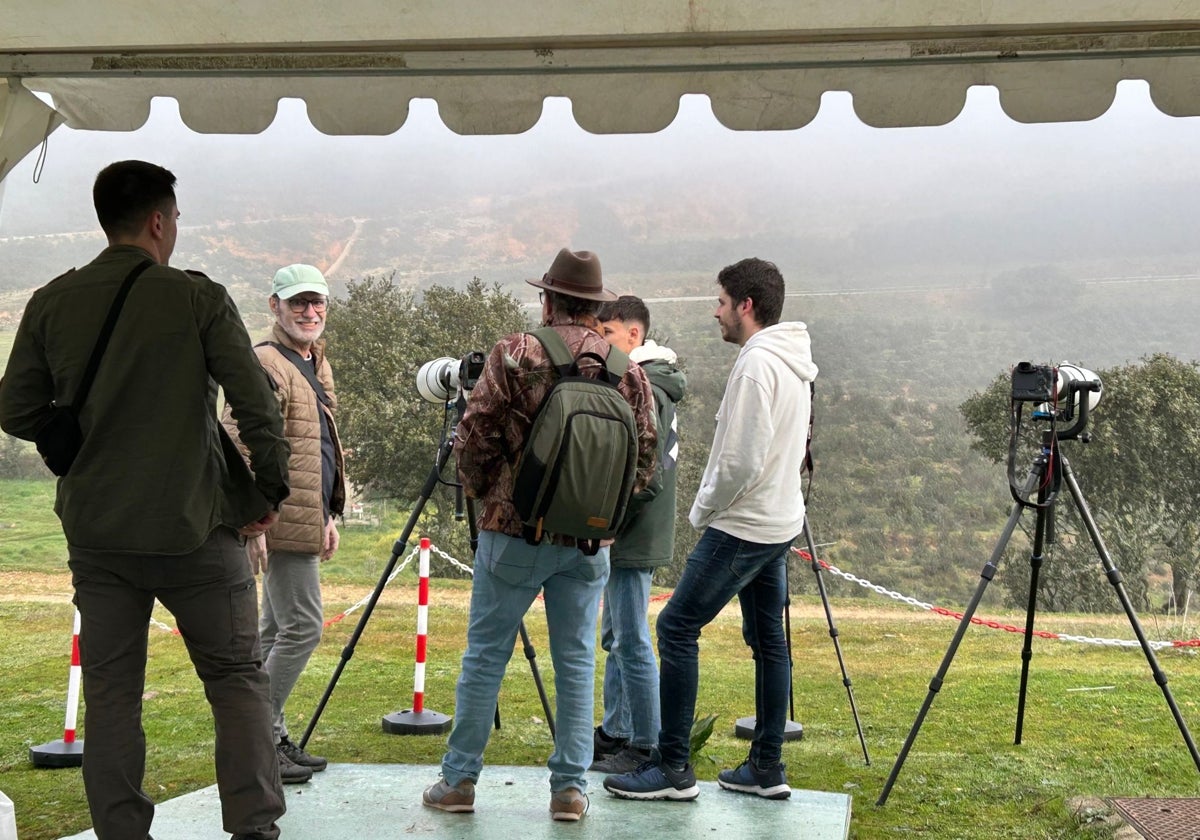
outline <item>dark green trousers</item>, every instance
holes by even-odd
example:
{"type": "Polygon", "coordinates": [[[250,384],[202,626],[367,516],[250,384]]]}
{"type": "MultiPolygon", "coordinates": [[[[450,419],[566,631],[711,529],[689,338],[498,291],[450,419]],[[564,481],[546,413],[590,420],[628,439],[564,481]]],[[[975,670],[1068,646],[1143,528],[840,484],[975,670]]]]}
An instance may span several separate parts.
{"type": "Polygon", "coordinates": [[[141,720],[146,676],[149,621],[155,598],[172,613],[192,662],[202,682],[215,724],[215,766],[225,831],[270,840],[280,835],[275,821],[285,812],[271,722],[268,675],[263,671],[257,624],[257,591],[243,545],[233,531],[220,527],[195,552],[180,556],[129,555],[69,548],[76,604],[81,614],[80,651],[85,706],[83,778],[97,840],[141,840],[149,835],[154,805],[143,789],[146,742],[141,720]]]}

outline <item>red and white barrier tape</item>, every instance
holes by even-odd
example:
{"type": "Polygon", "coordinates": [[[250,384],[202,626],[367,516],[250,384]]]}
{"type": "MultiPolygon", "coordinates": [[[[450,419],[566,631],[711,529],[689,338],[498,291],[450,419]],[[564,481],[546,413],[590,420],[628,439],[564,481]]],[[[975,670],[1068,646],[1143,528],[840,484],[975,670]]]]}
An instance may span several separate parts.
{"type": "MultiPolygon", "coordinates": [[[[822,560],[817,561],[823,569],[865,588],[913,607],[961,620],[963,613],[936,606],[896,592],[844,571],[822,560]]],[[[1034,630],[1034,635],[1041,638],[1090,644],[1123,647],[1140,647],[1140,643],[1136,640],[1091,637],[1034,630]]],[[[1024,635],[1024,628],[1005,623],[973,616],[970,623],[1024,635]]],[[[1200,638],[1182,641],[1147,641],[1152,649],[1200,647],[1200,638]]],[[[811,564],[811,557],[808,552],[793,547],[792,552],[811,564]]]]}

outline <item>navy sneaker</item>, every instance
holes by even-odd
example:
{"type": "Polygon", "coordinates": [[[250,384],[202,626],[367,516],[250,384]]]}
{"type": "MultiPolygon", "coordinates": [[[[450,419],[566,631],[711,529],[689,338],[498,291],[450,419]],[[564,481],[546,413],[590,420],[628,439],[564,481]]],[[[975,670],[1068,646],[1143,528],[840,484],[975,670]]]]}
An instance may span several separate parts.
{"type": "Polygon", "coordinates": [[[665,800],[688,801],[697,799],[699,792],[693,768],[689,763],[681,770],[675,770],[664,764],[660,764],[654,761],[646,761],[631,772],[619,775],[610,775],[604,779],[603,786],[608,792],[619,798],[639,800],[665,800]]]}
{"type": "Polygon", "coordinates": [[[790,798],[791,790],[787,783],[784,763],[780,763],[770,768],[760,768],[749,758],[735,769],[719,771],[718,784],[725,789],[738,792],[752,794],[768,799],[779,800],[790,798]]]}

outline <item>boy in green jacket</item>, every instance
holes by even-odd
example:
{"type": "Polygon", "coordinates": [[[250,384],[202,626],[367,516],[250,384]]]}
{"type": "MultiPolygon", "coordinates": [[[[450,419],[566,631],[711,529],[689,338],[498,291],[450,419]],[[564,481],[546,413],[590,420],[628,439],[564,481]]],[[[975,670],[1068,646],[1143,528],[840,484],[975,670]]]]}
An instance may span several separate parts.
{"type": "Polygon", "coordinates": [[[595,733],[593,770],[610,773],[627,773],[649,758],[660,729],[659,676],[647,617],[653,570],[670,562],[673,554],[678,441],[675,405],[683,398],[687,378],[676,365],[677,353],[646,338],[651,321],[645,302],[629,294],[603,306],[598,316],[601,332],[611,344],[625,351],[646,372],[654,397],[659,436],[658,470],[648,491],[633,498],[623,531],[610,550],[610,576],[605,588],[601,624],[601,646],[607,653],[603,686],[604,718],[595,733]]]}

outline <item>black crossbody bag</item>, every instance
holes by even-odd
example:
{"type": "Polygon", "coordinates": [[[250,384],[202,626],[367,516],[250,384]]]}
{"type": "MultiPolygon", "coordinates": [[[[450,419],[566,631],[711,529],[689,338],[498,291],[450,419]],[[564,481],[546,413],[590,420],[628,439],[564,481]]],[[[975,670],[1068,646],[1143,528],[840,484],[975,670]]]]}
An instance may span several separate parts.
{"type": "Polygon", "coordinates": [[[327,407],[332,407],[332,401],[317,378],[312,365],[307,363],[296,351],[280,343],[268,340],[258,343],[255,347],[271,346],[292,363],[306,379],[316,394],[320,402],[327,407]]]}
{"type": "Polygon", "coordinates": [[[52,415],[38,431],[35,438],[36,448],[48,468],[57,476],[67,475],[82,445],[83,435],[78,418],[79,412],[85,402],[125,301],[134,282],[154,261],[145,260],[134,268],[128,275],[117,292],[98,337],[79,387],[70,405],[61,405],[51,402],[52,415]]]}

